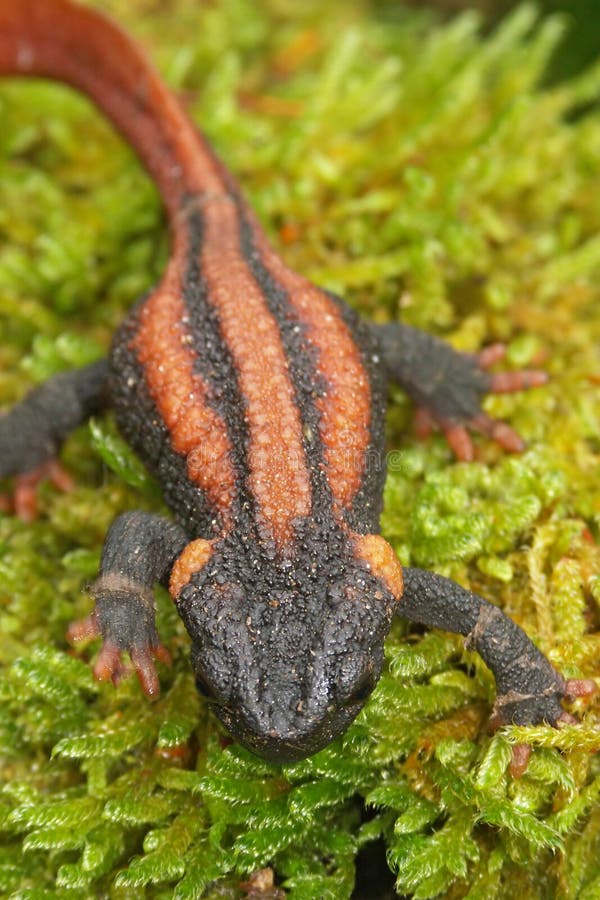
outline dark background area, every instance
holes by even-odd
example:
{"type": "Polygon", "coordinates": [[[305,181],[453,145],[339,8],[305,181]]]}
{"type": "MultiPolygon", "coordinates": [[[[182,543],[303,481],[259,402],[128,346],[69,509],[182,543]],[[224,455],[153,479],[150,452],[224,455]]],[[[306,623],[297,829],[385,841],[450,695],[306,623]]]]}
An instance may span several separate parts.
{"type": "MultiPolygon", "coordinates": [[[[569,25],[565,36],[553,59],[548,75],[548,81],[557,81],[572,76],[600,58],[600,0],[539,0],[537,6],[542,16],[558,12],[563,13],[569,25]]],[[[470,9],[478,10],[491,25],[518,4],[518,0],[406,0],[409,5],[421,9],[428,7],[434,8],[448,16],[470,9]]],[[[393,15],[394,7],[398,9],[398,0],[379,0],[380,9],[387,15],[393,15]]]]}

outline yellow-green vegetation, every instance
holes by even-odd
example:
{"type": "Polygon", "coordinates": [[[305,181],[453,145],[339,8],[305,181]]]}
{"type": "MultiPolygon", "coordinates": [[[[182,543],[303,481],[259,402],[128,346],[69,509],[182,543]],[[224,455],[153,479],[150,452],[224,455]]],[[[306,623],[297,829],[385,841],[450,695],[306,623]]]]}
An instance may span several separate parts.
{"type": "MultiPolygon", "coordinates": [[[[538,86],[564,26],[560,18],[539,19],[531,6],[520,7],[486,38],[472,13],[442,24],[412,9],[382,20],[366,3],[229,0],[201,4],[191,0],[106,0],[101,4],[140,37],[237,176],[287,261],[379,322],[397,317],[445,336],[465,351],[499,339],[508,343],[511,366],[544,365],[553,379],[545,389],[485,401],[488,413],[508,418],[529,442],[524,455],[509,458],[486,440],[478,441],[477,463],[455,463],[443,439],[415,440],[407,399],[393,390],[389,426],[391,465],[383,528],[404,561],[437,569],[498,603],[526,629],[561,670],[570,677],[600,676],[600,420],[598,340],[600,336],[600,112],[593,102],[600,88],[600,66],[549,89],[538,86]]],[[[75,897],[162,898],[240,897],[240,880],[259,867],[271,866],[292,900],[351,896],[356,856],[383,842],[401,894],[419,897],[599,898],[600,892],[600,732],[593,705],[578,726],[506,730],[491,737],[485,728],[495,690],[489,670],[453,636],[398,625],[387,642],[388,669],[364,713],[343,738],[313,758],[291,767],[275,768],[230,744],[193,687],[185,633],[166,594],[159,596],[161,631],[174,656],[174,667],[161,672],[162,698],[149,705],[134,679],[114,687],[94,683],[87,663],[95,648],[74,655],[64,639],[68,622],[89,612],[91,602],[80,589],[96,572],[103,534],[115,514],[136,507],[160,508],[159,493],[121,442],[110,421],[97,421],[70,438],[62,456],[79,486],[68,496],[43,486],[40,520],[29,526],[0,513],[0,895],[17,898],[75,897]],[[526,775],[516,782],[507,774],[511,743],[527,740],[536,747],[526,775]]],[[[14,81],[0,85],[0,404],[10,405],[35,381],[102,355],[124,310],[158,278],[168,240],[157,194],[133,157],[90,105],[63,87],[14,81]]]]}

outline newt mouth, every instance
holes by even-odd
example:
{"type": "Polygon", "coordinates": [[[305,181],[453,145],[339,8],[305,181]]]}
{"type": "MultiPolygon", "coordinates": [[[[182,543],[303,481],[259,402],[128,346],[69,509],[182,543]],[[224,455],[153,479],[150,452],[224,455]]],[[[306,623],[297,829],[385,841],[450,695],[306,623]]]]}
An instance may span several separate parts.
{"type": "MultiPolygon", "coordinates": [[[[362,708],[362,703],[351,708],[346,707],[330,712],[325,718],[309,717],[304,718],[304,727],[276,728],[266,721],[262,727],[253,716],[246,716],[239,708],[234,712],[230,707],[222,706],[213,709],[217,716],[234,738],[253,753],[275,764],[292,764],[314,754],[323,748],[344,731],[362,708]]],[[[296,718],[295,725],[303,721],[296,718]]]]}

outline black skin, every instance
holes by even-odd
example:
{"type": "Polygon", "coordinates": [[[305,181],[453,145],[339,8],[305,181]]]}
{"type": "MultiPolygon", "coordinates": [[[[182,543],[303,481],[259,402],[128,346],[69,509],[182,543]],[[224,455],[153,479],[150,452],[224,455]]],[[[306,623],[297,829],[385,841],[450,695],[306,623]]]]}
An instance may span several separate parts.
{"type": "Polygon", "coordinates": [[[0,477],[29,473],[55,457],[67,435],[87,418],[99,412],[108,402],[107,382],[108,370],[108,360],[101,360],[91,365],[71,372],[60,373],[32,390],[23,400],[0,418],[0,477]]]}
{"type": "MultiPolygon", "coordinates": [[[[293,557],[284,567],[271,546],[262,542],[251,515],[240,508],[237,524],[225,538],[217,539],[209,562],[182,590],[176,603],[192,640],[191,658],[199,690],[209,698],[222,722],[241,743],[272,762],[291,762],[316,752],[343,731],[360,711],[381,674],[384,640],[395,615],[464,635],[493,671],[497,683],[496,720],[521,724],[544,722],[556,725],[565,716],[560,703],[568,692],[565,682],[517,625],[484,599],[435,574],[415,569],[404,569],[405,592],[399,602],[355,554],[344,530],[335,524],[324,505],[312,518],[300,524],[293,557]]],[[[128,348],[128,323],[115,339],[109,376],[104,362],[58,376],[36,389],[0,420],[0,477],[30,470],[54,454],[73,426],[108,404],[115,406],[121,427],[163,483],[166,499],[174,511],[177,523],[144,513],[130,513],[117,519],[107,535],[99,578],[93,590],[96,606],[88,634],[102,633],[105,655],[129,651],[140,674],[148,669],[150,654],[161,649],[154,623],[153,582],[167,583],[175,559],[191,538],[214,535],[207,515],[198,514],[196,488],[186,483],[182,461],[168,450],[168,436],[153,412],[128,348]],[[135,405],[128,390],[138,390],[135,405]]],[[[372,384],[384,385],[384,375],[401,383],[416,401],[444,420],[465,423],[477,417],[481,399],[489,386],[489,377],[472,358],[417,330],[398,324],[355,331],[380,369],[372,384]]],[[[352,514],[352,527],[364,535],[378,530],[382,479],[378,476],[367,483],[352,514]]],[[[383,395],[373,401],[383,406],[383,395]]]]}
{"type": "Polygon", "coordinates": [[[421,330],[404,325],[397,327],[396,323],[373,326],[383,357],[384,365],[389,377],[401,385],[419,407],[428,409],[436,419],[459,423],[467,423],[477,418],[481,411],[480,406],[482,399],[490,389],[491,375],[478,366],[476,358],[455,352],[449,344],[421,330]]]}
{"type": "Polygon", "coordinates": [[[107,534],[102,554],[99,577],[90,590],[97,603],[95,612],[100,630],[106,641],[123,651],[158,647],[160,643],[156,629],[153,590],[154,582],[162,582],[167,588],[169,574],[173,564],[188,542],[187,535],[178,525],[160,516],[134,510],[119,516],[112,524],[107,534]]]}
{"type": "Polygon", "coordinates": [[[237,528],[220,544],[205,569],[183,588],[176,604],[193,640],[192,661],[199,689],[214,703],[217,715],[233,735],[254,752],[274,762],[291,762],[316,752],[344,730],[361,709],[379,677],[383,662],[383,644],[398,603],[352,555],[342,532],[311,519],[298,537],[296,558],[287,569],[237,528]]]}

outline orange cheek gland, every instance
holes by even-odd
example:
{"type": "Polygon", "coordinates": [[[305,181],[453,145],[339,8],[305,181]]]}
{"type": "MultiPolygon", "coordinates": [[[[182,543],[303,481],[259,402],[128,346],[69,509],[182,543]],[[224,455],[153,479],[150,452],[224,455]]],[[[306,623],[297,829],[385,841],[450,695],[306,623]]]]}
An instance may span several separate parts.
{"type": "Polygon", "coordinates": [[[402,568],[394,551],[387,541],[379,535],[371,534],[367,535],[354,535],[354,548],[356,557],[364,562],[370,571],[381,580],[391,595],[397,600],[401,599],[404,586],[402,568]]]}
{"type": "Polygon", "coordinates": [[[177,559],[171,571],[169,589],[173,599],[177,599],[183,587],[190,582],[193,575],[199,573],[204,567],[211,557],[214,549],[214,542],[201,539],[197,539],[186,546],[184,550],[177,559]]]}

